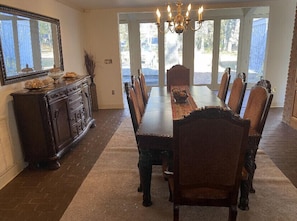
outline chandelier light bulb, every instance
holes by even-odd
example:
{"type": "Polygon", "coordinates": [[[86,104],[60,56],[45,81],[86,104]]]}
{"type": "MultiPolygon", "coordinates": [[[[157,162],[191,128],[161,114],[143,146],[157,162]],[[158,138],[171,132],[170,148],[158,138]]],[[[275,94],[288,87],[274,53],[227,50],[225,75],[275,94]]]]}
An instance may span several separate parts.
{"type": "Polygon", "coordinates": [[[170,13],[171,11],[170,5],[168,5],[167,8],[167,12],[170,13]]]}
{"type": "Polygon", "coordinates": [[[203,10],[203,6],[201,6],[198,10],[198,21],[201,22],[202,20],[202,15],[204,8],[203,10]]]}
{"type": "Polygon", "coordinates": [[[156,12],[157,18],[157,24],[160,24],[160,20],[161,14],[158,8],[157,8],[156,12]]]}
{"type": "Polygon", "coordinates": [[[191,9],[191,2],[188,6],[187,12],[188,10],[188,13],[191,9]]]}

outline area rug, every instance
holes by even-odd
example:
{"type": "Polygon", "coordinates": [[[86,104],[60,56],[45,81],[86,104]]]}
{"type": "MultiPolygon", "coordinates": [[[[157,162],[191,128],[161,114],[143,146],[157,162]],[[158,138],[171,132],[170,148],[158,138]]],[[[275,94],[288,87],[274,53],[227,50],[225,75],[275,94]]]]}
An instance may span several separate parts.
{"type": "MultiPolygon", "coordinates": [[[[138,154],[132,127],[131,121],[128,117],[120,126],[84,181],[62,217],[60,221],[160,221],[166,221],[173,220],[173,213],[172,204],[168,200],[168,187],[167,182],[163,179],[160,166],[153,166],[151,195],[152,195],[153,206],[147,208],[142,206],[142,193],[137,193],[137,188],[139,184],[139,176],[137,166],[138,158],[138,154]]],[[[264,152],[260,149],[257,154],[257,168],[254,179],[255,194],[250,194],[250,211],[245,211],[238,210],[237,220],[242,221],[297,221],[297,190],[264,152]]],[[[187,221],[199,220],[206,221],[214,221],[227,220],[228,214],[228,208],[202,207],[184,207],[180,207],[180,221],[187,221]]]]}

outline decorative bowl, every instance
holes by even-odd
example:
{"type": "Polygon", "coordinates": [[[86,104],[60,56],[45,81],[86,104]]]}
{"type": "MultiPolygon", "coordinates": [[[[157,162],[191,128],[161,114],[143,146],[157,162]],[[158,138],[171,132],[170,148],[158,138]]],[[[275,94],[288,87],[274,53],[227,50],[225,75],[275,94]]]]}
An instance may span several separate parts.
{"type": "Polygon", "coordinates": [[[172,92],[174,98],[176,103],[185,103],[187,101],[188,95],[186,91],[184,90],[173,89],[172,92]]]}

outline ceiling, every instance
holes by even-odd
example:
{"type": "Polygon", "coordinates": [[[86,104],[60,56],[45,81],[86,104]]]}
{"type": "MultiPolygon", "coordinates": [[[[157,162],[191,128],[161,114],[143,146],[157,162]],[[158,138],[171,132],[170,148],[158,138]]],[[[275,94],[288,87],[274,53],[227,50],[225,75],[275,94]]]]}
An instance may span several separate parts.
{"type": "MultiPolygon", "coordinates": [[[[151,7],[155,7],[164,5],[164,6],[169,3],[168,2],[172,4],[176,2],[178,0],[56,0],[64,4],[77,9],[84,10],[92,9],[113,8],[134,8],[151,7]]],[[[182,0],[183,3],[186,4],[190,3],[198,5],[202,4],[217,3],[230,3],[235,2],[233,3],[244,2],[260,2],[269,1],[267,0],[196,0],[196,2],[195,2],[191,0],[182,0]]]]}

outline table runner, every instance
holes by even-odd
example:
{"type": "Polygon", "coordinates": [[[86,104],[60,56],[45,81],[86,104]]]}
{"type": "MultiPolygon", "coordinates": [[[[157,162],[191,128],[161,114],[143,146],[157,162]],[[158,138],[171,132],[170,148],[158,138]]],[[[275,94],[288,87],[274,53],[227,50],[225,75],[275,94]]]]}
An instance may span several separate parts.
{"type": "Polygon", "coordinates": [[[181,85],[183,86],[171,86],[171,90],[170,95],[171,93],[171,98],[172,114],[173,120],[175,120],[183,118],[188,115],[194,110],[197,109],[197,106],[189,90],[189,87],[185,85],[181,85]],[[173,89],[184,90],[187,92],[188,96],[188,97],[185,103],[176,103],[172,92],[173,89]]]}

